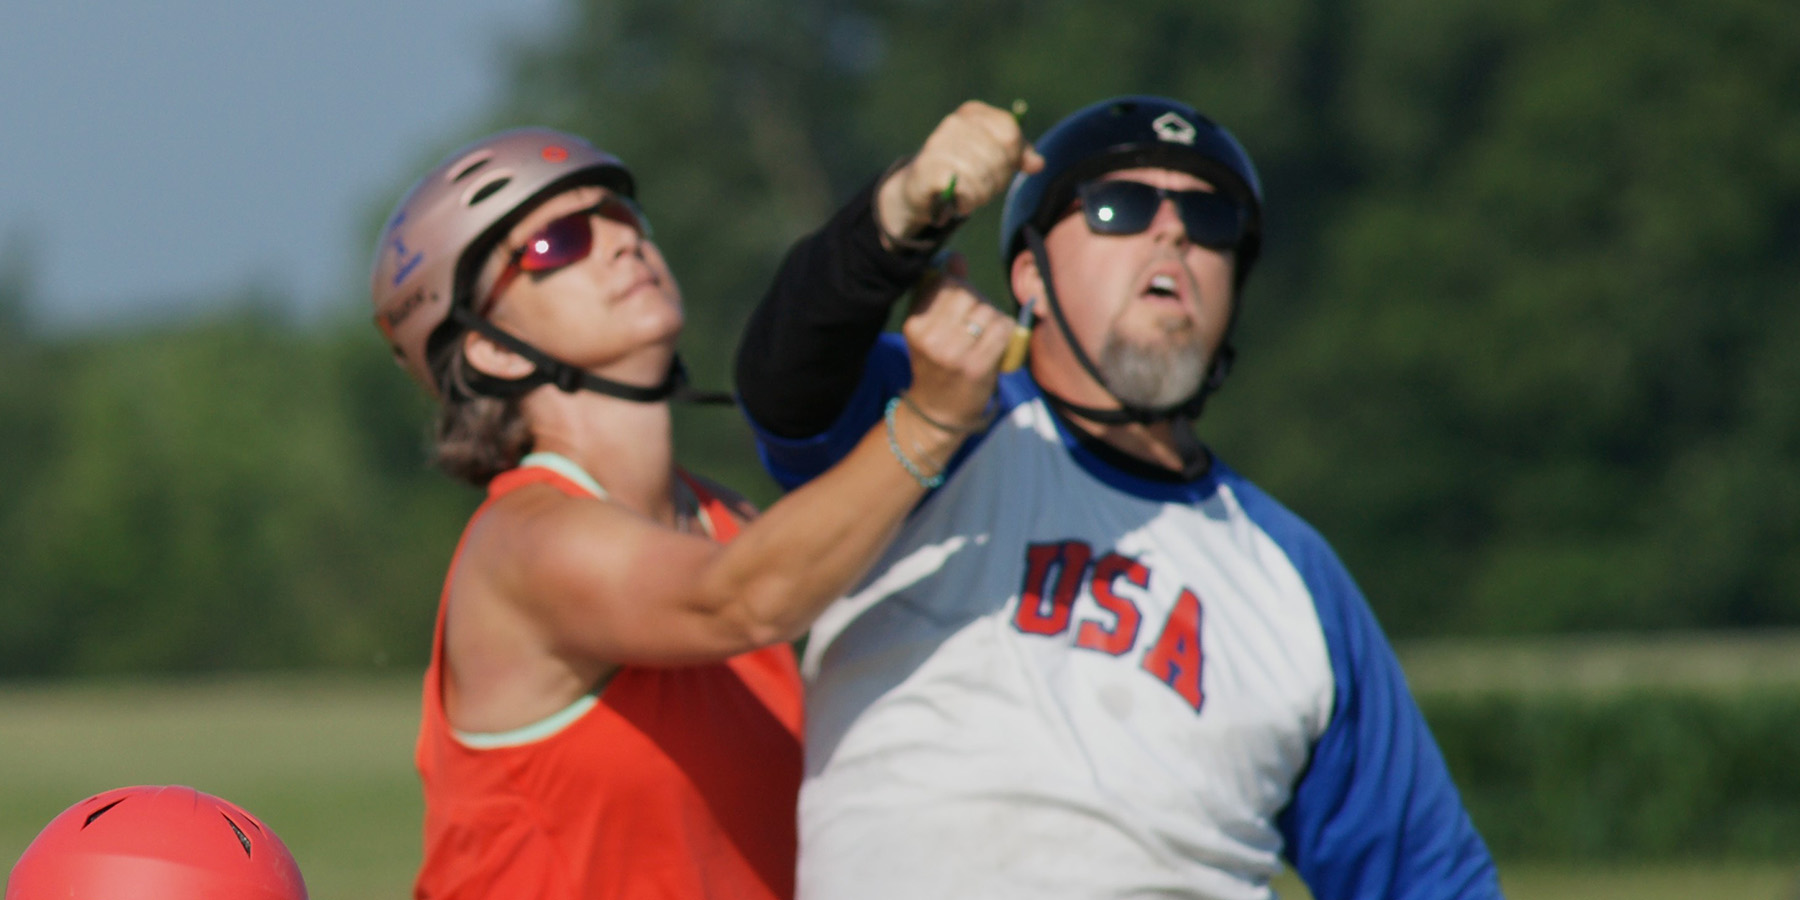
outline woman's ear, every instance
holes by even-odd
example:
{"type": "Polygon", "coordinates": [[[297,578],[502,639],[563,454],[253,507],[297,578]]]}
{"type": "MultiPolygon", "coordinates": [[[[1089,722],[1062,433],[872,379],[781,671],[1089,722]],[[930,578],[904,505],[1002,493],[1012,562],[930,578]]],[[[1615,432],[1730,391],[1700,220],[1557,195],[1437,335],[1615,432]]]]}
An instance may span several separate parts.
{"type": "Polygon", "coordinates": [[[521,378],[531,374],[536,368],[531,361],[503,347],[475,331],[465,332],[463,352],[468,364],[478,371],[491,377],[510,380],[521,378]]]}

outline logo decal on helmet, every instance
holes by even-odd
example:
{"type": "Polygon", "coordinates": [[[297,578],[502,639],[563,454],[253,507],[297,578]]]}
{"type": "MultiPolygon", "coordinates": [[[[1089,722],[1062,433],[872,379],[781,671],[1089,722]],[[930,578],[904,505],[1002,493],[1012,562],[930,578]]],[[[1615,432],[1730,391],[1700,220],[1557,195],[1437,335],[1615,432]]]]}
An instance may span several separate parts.
{"type": "Polygon", "coordinates": [[[1152,122],[1152,127],[1161,140],[1186,145],[1192,145],[1197,137],[1197,128],[1192,124],[1171,110],[1163,114],[1152,122]]]}
{"type": "Polygon", "coordinates": [[[541,155],[544,160],[551,163],[559,163],[566,162],[569,157],[569,153],[566,148],[556,145],[547,145],[541,150],[541,155]]]}
{"type": "Polygon", "coordinates": [[[425,302],[426,297],[424,288],[419,288],[404,297],[390,309],[377,313],[377,324],[389,339],[393,340],[394,330],[408,317],[425,302]]]}
{"type": "Polygon", "coordinates": [[[400,260],[393,277],[393,285],[397,287],[409,276],[424,259],[424,251],[417,251],[409,252],[402,236],[396,234],[392,239],[391,248],[400,260]]]}

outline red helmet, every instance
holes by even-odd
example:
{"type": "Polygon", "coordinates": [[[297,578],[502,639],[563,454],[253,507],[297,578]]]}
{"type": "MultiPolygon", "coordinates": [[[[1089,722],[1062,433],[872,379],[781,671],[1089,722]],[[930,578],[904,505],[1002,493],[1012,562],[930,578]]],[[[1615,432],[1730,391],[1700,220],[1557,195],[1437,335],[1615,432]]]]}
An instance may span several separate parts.
{"type": "Polygon", "coordinates": [[[3,900],[112,900],[127,897],[143,900],[306,900],[307,892],[296,862],[280,839],[256,818],[234,804],[185,786],[118,788],[77,803],[51,821],[25,851],[12,870],[3,900]]]}
{"type": "Polygon", "coordinates": [[[466,305],[480,254],[496,240],[537,200],[575,184],[599,184],[630,198],[635,192],[631,174],[618,159],[578,137],[546,128],[531,127],[494,134],[454,152],[416,184],[392,213],[378,240],[371,287],[375,321],[404,369],[435,395],[440,391],[429,368],[429,354],[445,337],[439,333],[454,305],[466,305]]]}

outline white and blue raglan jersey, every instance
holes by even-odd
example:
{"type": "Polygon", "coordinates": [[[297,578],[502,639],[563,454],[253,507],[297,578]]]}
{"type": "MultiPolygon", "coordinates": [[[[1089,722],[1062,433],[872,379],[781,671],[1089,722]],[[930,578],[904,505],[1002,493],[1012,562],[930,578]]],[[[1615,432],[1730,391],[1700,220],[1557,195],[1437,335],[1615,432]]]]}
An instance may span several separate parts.
{"type": "MultiPolygon", "coordinates": [[[[800,800],[800,900],[1093,897],[1266,898],[1285,857],[1320,899],[1497,897],[1497,878],[1377,622],[1333,551],[1312,528],[1221,462],[1192,482],[1147,481],[1108,464],[1073,438],[1023,371],[1002,377],[996,421],[961,450],[944,484],[924,499],[862,584],[815,623],[802,664],[808,683],[806,776],[800,800]]],[[[903,343],[890,334],[877,342],[850,404],[826,433],[799,441],[758,432],[763,459],[776,480],[791,488],[831,466],[879,421],[886,400],[911,380],[903,343]]]]}

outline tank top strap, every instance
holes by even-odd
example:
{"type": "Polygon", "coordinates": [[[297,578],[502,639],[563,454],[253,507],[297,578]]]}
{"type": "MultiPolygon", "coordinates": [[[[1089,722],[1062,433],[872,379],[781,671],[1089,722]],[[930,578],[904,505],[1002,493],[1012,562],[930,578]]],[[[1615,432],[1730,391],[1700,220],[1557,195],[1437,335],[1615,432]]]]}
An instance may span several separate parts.
{"type": "MultiPolygon", "coordinates": [[[[526,455],[515,468],[496,476],[489,484],[489,501],[530,484],[541,483],[548,484],[571,496],[609,500],[609,493],[578,464],[561,454],[540,451],[526,455]]],[[[735,538],[742,527],[731,504],[722,499],[702,481],[678,467],[676,473],[683,487],[691,494],[695,504],[694,513],[705,533],[722,544],[735,538]]]]}
{"type": "Polygon", "coordinates": [[[490,499],[532,483],[549,483],[572,496],[581,496],[604,500],[609,498],[608,492],[577,463],[563,455],[551,452],[540,451],[526,455],[515,468],[496,476],[489,484],[490,499]]]}
{"type": "Polygon", "coordinates": [[[697,515],[709,536],[719,543],[727,543],[736,537],[742,527],[732,507],[706,487],[704,483],[684,470],[677,469],[677,475],[693,494],[697,502],[697,515]]]}

